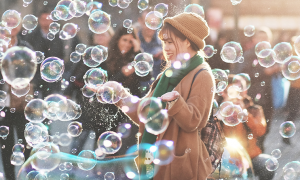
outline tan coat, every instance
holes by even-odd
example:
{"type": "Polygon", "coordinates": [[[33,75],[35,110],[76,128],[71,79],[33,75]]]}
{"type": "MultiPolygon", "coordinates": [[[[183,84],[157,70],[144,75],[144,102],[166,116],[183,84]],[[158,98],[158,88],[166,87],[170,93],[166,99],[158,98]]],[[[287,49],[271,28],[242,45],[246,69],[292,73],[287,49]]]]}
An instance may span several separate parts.
{"type": "MultiPolygon", "coordinates": [[[[168,109],[169,121],[169,125],[166,131],[159,135],[159,140],[163,139],[166,140],[172,140],[175,146],[174,155],[174,159],[170,164],[160,167],[153,180],[205,180],[212,171],[211,162],[207,150],[198,133],[203,127],[205,127],[210,114],[214,95],[213,91],[212,91],[215,85],[213,76],[210,69],[209,65],[205,62],[187,74],[175,88],[174,90],[179,92],[180,96],[179,98],[171,108],[165,107],[168,109]],[[202,67],[209,71],[202,71],[196,78],[192,87],[189,99],[187,99],[188,94],[191,87],[192,81],[195,75],[202,67]]],[[[121,108],[130,104],[130,110],[127,114],[135,123],[139,125],[139,132],[143,133],[145,127],[143,123],[139,121],[137,114],[137,104],[128,103],[131,98],[129,97],[116,104],[121,108]]],[[[147,97],[151,97],[153,90],[146,96],[147,97]]]]}

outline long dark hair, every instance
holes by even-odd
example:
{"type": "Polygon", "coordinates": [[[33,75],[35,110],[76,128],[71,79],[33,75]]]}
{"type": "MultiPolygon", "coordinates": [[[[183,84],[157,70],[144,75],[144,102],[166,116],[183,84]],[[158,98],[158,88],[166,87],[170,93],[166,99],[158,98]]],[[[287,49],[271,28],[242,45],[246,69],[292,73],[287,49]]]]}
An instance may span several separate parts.
{"type": "MultiPolygon", "coordinates": [[[[109,44],[108,50],[107,67],[108,71],[115,73],[121,68],[125,65],[132,61],[135,54],[134,51],[134,47],[132,47],[124,56],[118,46],[118,43],[122,36],[125,35],[129,34],[126,28],[123,27],[119,29],[112,38],[109,44]]],[[[134,39],[137,39],[135,34],[133,30],[132,33],[131,33],[134,39]]]]}

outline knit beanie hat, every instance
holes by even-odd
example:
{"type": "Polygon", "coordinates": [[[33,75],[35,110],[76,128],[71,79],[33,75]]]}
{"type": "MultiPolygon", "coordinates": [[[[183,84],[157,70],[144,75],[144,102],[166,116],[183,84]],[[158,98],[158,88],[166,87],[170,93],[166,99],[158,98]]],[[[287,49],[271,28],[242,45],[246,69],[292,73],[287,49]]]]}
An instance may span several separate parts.
{"type": "Polygon", "coordinates": [[[198,47],[199,49],[203,49],[205,45],[205,41],[204,40],[209,34],[209,28],[206,21],[200,16],[194,13],[190,13],[184,12],[173,17],[169,17],[164,20],[164,24],[167,23],[171,25],[179,31],[184,35],[191,41],[195,43],[198,47]]]}

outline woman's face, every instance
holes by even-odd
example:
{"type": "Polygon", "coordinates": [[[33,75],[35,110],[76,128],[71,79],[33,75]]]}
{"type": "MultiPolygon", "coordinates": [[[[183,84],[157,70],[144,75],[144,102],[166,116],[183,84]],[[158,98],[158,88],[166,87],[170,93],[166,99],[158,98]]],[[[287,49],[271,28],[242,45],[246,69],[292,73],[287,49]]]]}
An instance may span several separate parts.
{"type": "Polygon", "coordinates": [[[189,49],[188,43],[189,45],[187,38],[186,40],[182,40],[171,33],[171,34],[169,37],[167,34],[163,34],[164,38],[163,36],[162,42],[163,52],[166,59],[171,62],[176,60],[178,54],[188,53],[188,47],[189,49]],[[176,47],[177,45],[177,49],[176,47]]]}
{"type": "Polygon", "coordinates": [[[108,32],[104,32],[106,33],[98,34],[94,34],[93,41],[94,44],[97,45],[102,45],[107,47],[108,46],[111,39],[111,37],[108,32]]]}
{"type": "Polygon", "coordinates": [[[118,47],[122,53],[123,54],[125,54],[130,51],[133,46],[132,42],[133,36],[132,34],[128,34],[121,36],[121,37],[118,43],[118,47]]]}

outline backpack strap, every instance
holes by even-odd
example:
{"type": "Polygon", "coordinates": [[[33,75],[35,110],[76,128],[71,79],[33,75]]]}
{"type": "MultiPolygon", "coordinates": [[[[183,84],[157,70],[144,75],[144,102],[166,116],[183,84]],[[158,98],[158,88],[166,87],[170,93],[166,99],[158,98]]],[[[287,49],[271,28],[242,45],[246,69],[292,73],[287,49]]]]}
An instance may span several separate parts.
{"type": "Polygon", "coordinates": [[[189,98],[191,92],[192,86],[195,80],[195,79],[200,72],[204,70],[208,70],[204,68],[203,68],[201,69],[195,74],[193,79],[192,82],[191,87],[189,91],[189,93],[187,99],[189,98]]]}

